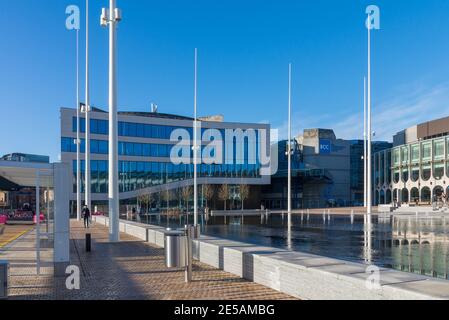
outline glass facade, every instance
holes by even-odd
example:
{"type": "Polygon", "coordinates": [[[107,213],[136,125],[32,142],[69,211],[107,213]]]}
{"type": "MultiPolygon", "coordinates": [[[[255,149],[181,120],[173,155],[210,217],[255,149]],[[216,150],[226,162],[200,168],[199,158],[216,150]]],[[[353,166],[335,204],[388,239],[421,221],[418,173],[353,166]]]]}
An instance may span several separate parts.
{"type": "MultiPolygon", "coordinates": [[[[185,129],[193,137],[193,127],[173,126],[133,123],[120,121],[118,129],[119,137],[129,137],[164,140],[159,143],[147,143],[122,141],[118,141],[119,165],[119,191],[123,193],[193,178],[193,164],[175,164],[170,161],[170,156],[176,142],[169,141],[173,131],[177,129],[185,129]],[[136,161],[128,161],[130,157],[136,157],[136,161]]],[[[198,164],[198,177],[223,178],[260,178],[261,164],[257,156],[261,147],[257,130],[255,130],[255,142],[249,142],[248,137],[239,142],[236,138],[230,142],[231,149],[222,141],[222,164],[208,164],[202,163],[198,164]]],[[[109,146],[107,141],[108,129],[108,120],[91,119],[91,133],[97,135],[106,135],[105,140],[91,139],[90,153],[106,160],[91,160],[91,192],[105,194],[108,190],[108,163],[107,158],[109,146]]],[[[76,146],[74,137],[61,137],[61,152],[66,153],[76,153],[76,146]]],[[[76,193],[76,161],[71,157],[73,172],[73,192],[76,193]]],[[[77,126],[76,117],[72,117],[72,132],[76,132],[77,126]]],[[[80,132],[85,133],[85,119],[80,119],[80,132]]],[[[80,149],[81,153],[85,153],[85,140],[81,139],[80,149]]],[[[217,129],[223,138],[227,135],[225,129],[217,129]]],[[[81,167],[81,176],[84,177],[85,164],[82,160],[81,167]]],[[[202,151],[207,147],[208,142],[203,142],[202,151]]],[[[190,151],[190,162],[193,162],[193,151],[190,151]]],[[[86,186],[82,180],[82,192],[86,186]]],[[[203,135],[208,128],[202,128],[203,135]]],[[[215,157],[213,150],[209,156],[215,157]]]]}
{"type": "MultiPolygon", "coordinates": [[[[159,125],[136,123],[118,121],[118,135],[122,137],[136,137],[140,138],[163,139],[169,139],[173,131],[181,128],[187,130],[192,137],[193,135],[193,128],[191,127],[168,126],[164,125],[159,125]]],[[[90,119],[91,134],[108,135],[108,120],[94,119],[90,119]]],[[[85,119],[80,117],[80,132],[85,134],[85,119]]],[[[76,117],[72,117],[72,132],[76,134],[77,128],[77,124],[76,117]]],[[[222,133],[224,137],[224,129],[221,129],[222,133]]],[[[203,128],[202,131],[207,130],[203,128]]]]}

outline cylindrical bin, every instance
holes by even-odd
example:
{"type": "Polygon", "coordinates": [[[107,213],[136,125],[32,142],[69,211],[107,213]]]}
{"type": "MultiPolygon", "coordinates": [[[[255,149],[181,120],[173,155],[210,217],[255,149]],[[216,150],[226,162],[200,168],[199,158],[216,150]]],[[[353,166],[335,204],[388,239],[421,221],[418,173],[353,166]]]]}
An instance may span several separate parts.
{"type": "Polygon", "coordinates": [[[187,241],[185,233],[182,231],[178,231],[166,230],[165,233],[165,254],[166,266],[169,268],[186,268],[186,241],[187,241]]]}
{"type": "Polygon", "coordinates": [[[8,279],[9,269],[9,265],[8,261],[0,260],[0,300],[9,298],[8,297],[8,279]]]}

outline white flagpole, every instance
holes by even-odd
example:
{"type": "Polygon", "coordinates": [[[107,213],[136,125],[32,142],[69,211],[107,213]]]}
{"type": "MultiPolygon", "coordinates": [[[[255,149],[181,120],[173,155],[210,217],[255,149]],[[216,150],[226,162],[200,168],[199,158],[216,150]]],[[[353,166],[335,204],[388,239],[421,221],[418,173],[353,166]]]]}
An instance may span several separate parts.
{"type": "Polygon", "coordinates": [[[197,48],[195,48],[194,79],[194,150],[193,154],[194,154],[193,158],[194,164],[194,226],[197,227],[198,223],[198,196],[197,175],[197,165],[198,161],[197,156],[198,149],[197,136],[197,125],[198,127],[197,118],[197,52],[197,48]]]}
{"type": "Polygon", "coordinates": [[[85,204],[91,212],[91,183],[90,160],[90,107],[89,84],[89,0],[86,0],[86,61],[85,100],[85,158],[85,204]]]}
{"type": "Polygon", "coordinates": [[[80,137],[80,108],[79,85],[79,28],[76,31],[76,82],[77,80],[76,89],[76,107],[77,125],[76,140],[77,162],[76,178],[77,198],[77,220],[80,221],[81,219],[81,175],[80,142],[81,144],[80,137]]]}
{"type": "Polygon", "coordinates": [[[119,12],[116,6],[116,0],[110,0],[109,17],[109,102],[109,147],[108,160],[109,166],[108,175],[109,187],[108,191],[110,227],[109,234],[109,238],[110,242],[120,242],[119,221],[119,198],[118,175],[118,132],[117,109],[117,51],[116,47],[117,43],[117,25],[121,18],[121,17],[116,16],[119,12]]]}
{"type": "Polygon", "coordinates": [[[368,137],[367,154],[367,213],[371,216],[372,210],[372,165],[371,161],[372,145],[372,133],[371,104],[371,26],[368,15],[367,25],[368,33],[368,70],[367,101],[367,133],[368,137]]]}
{"type": "Polygon", "coordinates": [[[291,176],[291,161],[292,149],[291,142],[292,138],[291,135],[292,131],[291,124],[291,96],[292,74],[292,65],[290,62],[289,67],[289,77],[288,81],[289,85],[288,93],[289,91],[288,102],[288,140],[287,145],[288,167],[288,229],[290,233],[291,227],[292,200],[291,189],[292,185],[291,176]]]}
{"type": "Polygon", "coordinates": [[[363,117],[364,117],[363,121],[364,129],[363,135],[364,145],[364,153],[363,157],[364,167],[364,176],[363,180],[364,186],[364,207],[366,210],[367,206],[367,131],[367,125],[366,98],[366,77],[364,77],[364,113],[363,117]]]}

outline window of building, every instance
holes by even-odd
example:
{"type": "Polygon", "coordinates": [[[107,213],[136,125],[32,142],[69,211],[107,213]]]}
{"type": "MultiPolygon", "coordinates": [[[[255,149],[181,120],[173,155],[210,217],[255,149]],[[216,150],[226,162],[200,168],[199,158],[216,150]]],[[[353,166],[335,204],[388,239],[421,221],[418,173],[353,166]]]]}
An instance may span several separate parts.
{"type": "Polygon", "coordinates": [[[427,142],[429,143],[423,143],[422,146],[422,160],[425,161],[431,160],[431,143],[427,142]]]}
{"type": "Polygon", "coordinates": [[[434,142],[434,158],[437,159],[443,159],[444,157],[444,140],[437,140],[435,141],[434,142]]]}
{"type": "Polygon", "coordinates": [[[403,168],[402,171],[402,182],[407,182],[409,179],[409,173],[408,168],[403,168]]]}
{"type": "Polygon", "coordinates": [[[400,173],[399,169],[395,169],[397,170],[394,170],[394,176],[393,174],[394,182],[394,183],[398,183],[400,179],[400,173]]]}
{"type": "Polygon", "coordinates": [[[419,165],[414,165],[413,167],[412,165],[411,172],[411,179],[414,183],[415,182],[419,180],[420,170],[419,165]]]}
{"type": "Polygon", "coordinates": [[[439,164],[434,164],[433,174],[435,179],[437,180],[441,180],[444,175],[444,163],[437,163],[439,164]]]}
{"type": "Polygon", "coordinates": [[[400,151],[399,149],[395,149],[394,151],[393,149],[393,162],[394,166],[399,166],[400,162],[400,151]]]}
{"type": "Polygon", "coordinates": [[[401,157],[402,163],[403,165],[407,165],[409,162],[409,151],[408,146],[405,146],[401,148],[401,157]]]}
{"type": "Polygon", "coordinates": [[[429,165],[423,165],[422,168],[422,178],[424,181],[428,181],[430,179],[431,175],[431,166],[429,165]]]}
{"type": "Polygon", "coordinates": [[[420,148],[419,144],[416,144],[411,146],[411,162],[415,163],[420,161],[420,148]]]}

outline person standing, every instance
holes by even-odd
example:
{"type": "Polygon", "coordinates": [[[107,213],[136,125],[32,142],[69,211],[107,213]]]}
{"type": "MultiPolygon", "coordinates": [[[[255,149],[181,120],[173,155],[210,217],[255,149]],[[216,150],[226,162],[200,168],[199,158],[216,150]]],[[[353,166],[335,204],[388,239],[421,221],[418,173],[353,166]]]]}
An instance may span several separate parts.
{"type": "Polygon", "coordinates": [[[90,211],[88,207],[86,206],[85,205],[82,211],[84,222],[84,226],[85,228],[89,228],[90,216],[90,211]]]}

